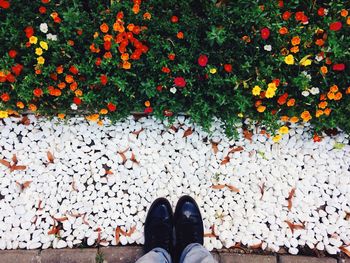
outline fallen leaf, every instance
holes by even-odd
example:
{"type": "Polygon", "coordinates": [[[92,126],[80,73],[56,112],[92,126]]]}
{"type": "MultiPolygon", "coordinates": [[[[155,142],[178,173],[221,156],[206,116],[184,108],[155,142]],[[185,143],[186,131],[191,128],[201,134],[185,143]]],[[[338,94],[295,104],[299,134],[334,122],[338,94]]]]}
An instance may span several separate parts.
{"type": "Polygon", "coordinates": [[[205,232],[204,237],[212,238],[214,238],[218,237],[215,232],[215,225],[213,225],[210,227],[211,231],[210,233],[206,233],[205,232]]]}
{"type": "Polygon", "coordinates": [[[248,131],[250,130],[244,129],[243,131],[243,135],[245,139],[250,140],[248,141],[252,142],[252,136],[253,136],[252,132],[248,131]]]}
{"type": "Polygon", "coordinates": [[[230,185],[226,185],[226,187],[230,189],[230,190],[234,192],[239,193],[240,191],[237,187],[230,185]]]}
{"type": "Polygon", "coordinates": [[[18,165],[14,165],[10,167],[10,172],[18,170],[26,170],[27,167],[23,165],[20,165],[16,166],[18,165]]]}
{"type": "Polygon", "coordinates": [[[133,228],[132,226],[128,232],[124,231],[121,229],[120,228],[120,233],[124,236],[129,237],[135,232],[136,228],[136,226],[133,226],[133,228]]]}
{"type": "Polygon", "coordinates": [[[140,129],[139,131],[135,131],[131,133],[137,136],[143,131],[144,131],[144,128],[140,129]]]}
{"type": "Polygon", "coordinates": [[[33,181],[26,181],[23,183],[19,183],[17,180],[16,183],[20,188],[21,192],[22,191],[29,187],[32,182],[33,181]]]}
{"type": "Polygon", "coordinates": [[[130,160],[135,163],[138,164],[140,163],[136,160],[136,159],[135,155],[132,153],[130,160]]]}
{"type": "Polygon", "coordinates": [[[221,165],[224,165],[230,162],[230,157],[229,156],[225,156],[223,160],[221,161],[221,165]]]}
{"type": "Polygon", "coordinates": [[[129,147],[123,151],[118,151],[118,153],[121,157],[123,161],[122,164],[124,164],[125,163],[127,159],[125,155],[125,154],[129,149],[129,147]]]}
{"type": "Polygon", "coordinates": [[[350,220],[350,212],[346,212],[345,210],[346,215],[345,216],[345,220],[348,220],[346,221],[350,220]]]}
{"type": "Polygon", "coordinates": [[[0,163],[8,168],[12,167],[11,166],[10,162],[6,161],[7,160],[0,159],[0,163]]]}
{"type": "Polygon", "coordinates": [[[69,217],[64,216],[64,217],[57,218],[53,217],[52,218],[58,222],[63,222],[69,219],[67,218],[69,217]]]}
{"type": "Polygon", "coordinates": [[[349,257],[350,257],[350,252],[346,247],[349,245],[345,246],[340,246],[339,249],[349,257]]]}
{"type": "Polygon", "coordinates": [[[176,132],[178,131],[178,128],[173,125],[172,125],[168,128],[171,129],[176,132]]]}
{"type": "Polygon", "coordinates": [[[120,227],[118,227],[120,226],[116,227],[115,234],[116,245],[118,245],[120,241],[120,227]]]}
{"type": "Polygon", "coordinates": [[[48,160],[50,163],[54,163],[54,155],[49,151],[48,150],[47,155],[48,160]]]}
{"type": "Polygon", "coordinates": [[[82,220],[83,223],[87,225],[89,225],[88,221],[84,218],[86,218],[86,213],[84,213],[82,220]]]}
{"type": "Polygon", "coordinates": [[[211,188],[216,189],[221,189],[225,188],[225,185],[212,185],[211,188]]]}
{"type": "Polygon", "coordinates": [[[237,146],[239,147],[233,148],[228,152],[228,154],[236,152],[242,151],[245,149],[241,146],[237,146]]]}
{"type": "Polygon", "coordinates": [[[240,243],[236,243],[236,244],[230,247],[230,250],[232,248],[233,249],[237,249],[241,250],[245,253],[247,253],[247,250],[246,249],[242,247],[240,243]]]}
{"type": "Polygon", "coordinates": [[[217,154],[218,150],[218,145],[219,143],[211,141],[212,148],[214,152],[214,154],[217,154]]]}
{"type": "Polygon", "coordinates": [[[304,223],[300,224],[295,224],[287,220],[283,221],[288,224],[289,228],[290,228],[292,233],[294,233],[294,230],[298,230],[305,229],[305,227],[304,223]]]}
{"type": "Polygon", "coordinates": [[[38,207],[39,212],[40,211],[44,209],[41,207],[42,203],[42,200],[39,200],[38,207]]]}
{"type": "Polygon", "coordinates": [[[289,211],[291,211],[292,205],[292,200],[295,193],[296,188],[295,190],[295,188],[291,188],[293,189],[291,190],[287,199],[288,203],[288,207],[287,205],[289,211]]]}
{"type": "Polygon", "coordinates": [[[71,187],[72,185],[72,190],[78,192],[78,189],[77,189],[75,181],[72,181],[71,187]]]}
{"type": "Polygon", "coordinates": [[[193,131],[190,126],[184,133],[183,137],[187,137],[193,133],[193,131]]]}
{"type": "Polygon", "coordinates": [[[14,164],[15,166],[18,162],[18,160],[16,155],[15,153],[12,157],[12,161],[14,164]]]}
{"type": "Polygon", "coordinates": [[[30,121],[28,117],[26,116],[24,116],[20,122],[22,124],[27,126],[30,125],[30,121]]]}
{"type": "Polygon", "coordinates": [[[98,232],[97,241],[96,240],[97,244],[100,244],[101,240],[101,228],[99,227],[94,231],[97,232],[98,232]]]}
{"type": "Polygon", "coordinates": [[[259,185],[261,195],[260,200],[262,200],[264,193],[265,189],[264,191],[265,185],[265,184],[264,182],[261,186],[259,185]]]}
{"type": "Polygon", "coordinates": [[[110,170],[105,170],[105,175],[113,175],[113,172],[110,170]]]}

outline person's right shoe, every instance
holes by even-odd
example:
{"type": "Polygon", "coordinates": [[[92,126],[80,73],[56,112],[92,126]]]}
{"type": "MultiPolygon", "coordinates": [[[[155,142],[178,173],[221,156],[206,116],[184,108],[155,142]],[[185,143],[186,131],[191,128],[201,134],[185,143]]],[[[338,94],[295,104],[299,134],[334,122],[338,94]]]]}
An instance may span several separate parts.
{"type": "Polygon", "coordinates": [[[198,206],[194,199],[189,196],[184,196],[179,199],[176,207],[174,217],[174,222],[176,238],[175,256],[179,258],[182,252],[186,247],[188,245],[192,243],[197,243],[203,245],[204,233],[203,223],[200,211],[198,206]]]}

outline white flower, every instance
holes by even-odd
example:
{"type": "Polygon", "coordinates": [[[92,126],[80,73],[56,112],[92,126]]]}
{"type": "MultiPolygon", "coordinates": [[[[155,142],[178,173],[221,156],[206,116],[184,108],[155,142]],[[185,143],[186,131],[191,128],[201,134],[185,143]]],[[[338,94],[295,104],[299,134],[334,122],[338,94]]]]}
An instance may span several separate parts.
{"type": "Polygon", "coordinates": [[[70,106],[72,110],[77,110],[78,107],[77,106],[74,102],[73,104],[70,105],[72,106],[70,106]]]}
{"type": "Polygon", "coordinates": [[[328,15],[328,9],[324,9],[324,14],[327,15],[328,15]]]}
{"type": "Polygon", "coordinates": [[[57,41],[57,35],[54,35],[50,33],[46,35],[48,40],[57,41]]]}
{"type": "Polygon", "coordinates": [[[315,95],[319,94],[319,88],[315,87],[313,87],[310,89],[310,93],[313,95],[315,95]]]}
{"type": "Polygon", "coordinates": [[[270,45],[265,45],[264,47],[264,51],[265,50],[270,52],[272,50],[272,46],[270,45]]]}
{"type": "Polygon", "coordinates": [[[321,61],[325,58],[324,57],[319,55],[316,55],[315,57],[316,61],[320,62],[321,61]]]}
{"type": "Polygon", "coordinates": [[[303,71],[301,72],[307,79],[311,80],[312,77],[311,76],[307,71],[303,71]]]}
{"type": "Polygon", "coordinates": [[[40,31],[44,33],[47,33],[48,31],[48,25],[45,23],[41,23],[40,26],[40,31]]]}
{"type": "Polygon", "coordinates": [[[170,90],[171,93],[175,94],[177,90],[175,87],[172,87],[170,90]]]}
{"type": "Polygon", "coordinates": [[[302,92],[302,94],[304,97],[308,97],[310,93],[310,92],[306,90],[302,92]]]}

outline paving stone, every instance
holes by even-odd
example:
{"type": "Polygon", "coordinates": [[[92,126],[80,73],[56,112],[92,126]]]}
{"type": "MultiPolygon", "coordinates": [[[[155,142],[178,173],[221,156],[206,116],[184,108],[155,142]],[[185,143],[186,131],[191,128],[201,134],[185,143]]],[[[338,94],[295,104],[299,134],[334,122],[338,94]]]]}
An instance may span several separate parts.
{"type": "Polygon", "coordinates": [[[0,251],[0,262],[3,263],[39,263],[40,261],[39,255],[39,251],[37,250],[8,250],[6,251],[0,251]]]}
{"type": "Polygon", "coordinates": [[[41,263],[95,263],[96,259],[97,249],[46,249],[48,250],[43,250],[41,253],[41,263]]]}
{"type": "Polygon", "coordinates": [[[219,263],[277,263],[277,258],[274,256],[260,255],[240,254],[224,253],[220,253],[219,255],[220,259],[219,263]]]}
{"type": "Polygon", "coordinates": [[[313,257],[299,256],[281,255],[280,258],[280,263],[337,263],[337,259],[332,258],[328,257],[322,258],[313,257]]]}
{"type": "Polygon", "coordinates": [[[113,247],[103,248],[99,249],[101,254],[102,252],[103,258],[106,262],[107,263],[133,263],[139,258],[143,255],[143,251],[142,247],[128,246],[124,247],[113,247]]]}

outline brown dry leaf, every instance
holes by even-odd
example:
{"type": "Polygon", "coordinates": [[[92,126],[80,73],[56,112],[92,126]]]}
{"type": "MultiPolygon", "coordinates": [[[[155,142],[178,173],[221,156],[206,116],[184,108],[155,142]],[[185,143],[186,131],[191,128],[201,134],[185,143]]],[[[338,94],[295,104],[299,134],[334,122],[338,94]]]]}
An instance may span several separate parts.
{"type": "Polygon", "coordinates": [[[16,183],[20,188],[21,192],[22,191],[29,187],[32,182],[33,181],[26,181],[23,183],[19,183],[17,180],[16,183]]]}
{"type": "Polygon", "coordinates": [[[67,218],[69,217],[64,216],[64,217],[57,218],[53,217],[52,218],[58,222],[63,222],[69,219],[67,218]]]}
{"type": "Polygon", "coordinates": [[[22,122],[20,123],[27,126],[30,125],[30,121],[28,117],[26,116],[24,116],[20,122],[22,122]]]}
{"type": "Polygon", "coordinates": [[[173,125],[172,125],[168,128],[171,129],[176,132],[178,131],[178,128],[173,125]]]}
{"type": "Polygon", "coordinates": [[[131,159],[130,160],[135,163],[138,164],[140,163],[136,160],[136,157],[135,156],[132,152],[131,159]]]}
{"type": "Polygon", "coordinates": [[[12,161],[14,164],[15,166],[18,162],[18,160],[16,155],[15,153],[12,157],[12,161]]]}
{"type": "Polygon", "coordinates": [[[300,224],[295,224],[287,220],[283,221],[288,224],[289,228],[290,228],[292,233],[294,233],[294,229],[295,230],[305,229],[305,227],[304,223],[300,224]]]}
{"type": "Polygon", "coordinates": [[[257,244],[255,244],[250,246],[251,249],[260,249],[262,246],[262,242],[261,242],[257,244]]]}
{"type": "Polygon", "coordinates": [[[125,163],[127,159],[125,155],[125,154],[129,149],[129,147],[123,151],[118,151],[118,153],[122,158],[123,162],[121,163],[124,164],[125,163]]]}
{"type": "Polygon", "coordinates": [[[291,211],[292,205],[292,200],[295,193],[296,188],[295,190],[295,188],[291,188],[293,189],[291,190],[287,199],[288,201],[288,206],[287,206],[289,211],[291,211]]]}
{"type": "Polygon", "coordinates": [[[350,257],[350,252],[346,247],[349,245],[345,246],[340,246],[339,249],[349,257],[350,257]]]}
{"type": "Polygon", "coordinates": [[[42,200],[39,200],[38,205],[38,210],[40,211],[44,209],[41,207],[42,203],[42,200]]]}
{"type": "Polygon", "coordinates": [[[136,226],[133,226],[133,228],[132,226],[128,232],[124,231],[121,229],[120,228],[120,232],[123,236],[130,237],[136,230],[136,226]]]}
{"type": "Polygon", "coordinates": [[[190,126],[184,133],[183,137],[187,137],[193,133],[193,131],[190,126]]]}
{"type": "Polygon", "coordinates": [[[221,189],[225,188],[225,185],[219,185],[221,184],[217,185],[212,185],[211,188],[218,190],[216,189],[221,189]]]}
{"type": "Polygon", "coordinates": [[[16,166],[18,165],[14,165],[10,167],[10,172],[18,170],[26,170],[27,167],[23,165],[20,165],[16,166]]]}
{"type": "Polygon", "coordinates": [[[214,152],[214,154],[217,154],[218,150],[218,145],[219,143],[211,141],[212,148],[214,152]]]}
{"type": "Polygon", "coordinates": [[[120,241],[120,233],[121,235],[120,230],[121,230],[119,226],[118,226],[115,231],[115,235],[116,245],[118,245],[120,241]]]}
{"type": "Polygon", "coordinates": [[[250,130],[244,129],[243,131],[243,135],[245,139],[250,140],[248,141],[252,142],[252,136],[253,136],[252,132],[248,131],[250,130]]]}
{"type": "Polygon", "coordinates": [[[206,233],[205,232],[204,237],[214,238],[218,237],[215,232],[215,225],[213,225],[209,228],[211,229],[211,233],[206,233]]]}
{"type": "Polygon", "coordinates": [[[140,129],[139,131],[135,131],[131,133],[137,136],[143,131],[144,131],[144,128],[140,129]]]}
{"type": "Polygon", "coordinates": [[[242,247],[240,243],[236,243],[236,244],[230,247],[231,250],[231,248],[234,249],[238,249],[244,252],[245,253],[247,253],[247,250],[246,249],[242,247]]]}
{"type": "Polygon", "coordinates": [[[108,175],[113,175],[113,172],[110,170],[105,170],[105,174],[108,175]]]}
{"type": "Polygon", "coordinates": [[[239,193],[240,191],[237,187],[230,185],[226,185],[226,187],[230,189],[230,190],[234,192],[239,193]]]}
{"type": "Polygon", "coordinates": [[[223,160],[221,161],[221,165],[224,165],[230,162],[230,157],[229,156],[225,156],[223,160]]]}
{"type": "Polygon", "coordinates": [[[348,220],[346,221],[350,220],[350,212],[344,212],[347,214],[345,216],[345,220],[348,220]]]}
{"type": "Polygon", "coordinates": [[[259,185],[261,195],[260,200],[262,200],[265,190],[265,184],[264,182],[261,186],[259,185]]]}
{"type": "Polygon", "coordinates": [[[89,226],[89,224],[87,220],[85,219],[86,217],[86,213],[84,213],[82,220],[83,223],[89,226]]]}
{"type": "Polygon", "coordinates": [[[54,224],[51,230],[49,232],[48,230],[48,235],[59,235],[60,228],[58,227],[60,226],[56,226],[56,221],[54,221],[54,224]]]}
{"type": "Polygon", "coordinates": [[[54,163],[54,155],[49,151],[48,150],[47,155],[48,160],[50,163],[54,163]]]}
{"type": "Polygon", "coordinates": [[[228,154],[236,152],[242,151],[245,149],[241,146],[237,146],[239,147],[233,148],[228,152],[228,154]]]}
{"type": "Polygon", "coordinates": [[[0,159],[0,163],[8,168],[11,168],[11,166],[10,162],[6,161],[7,160],[0,159]]]}

